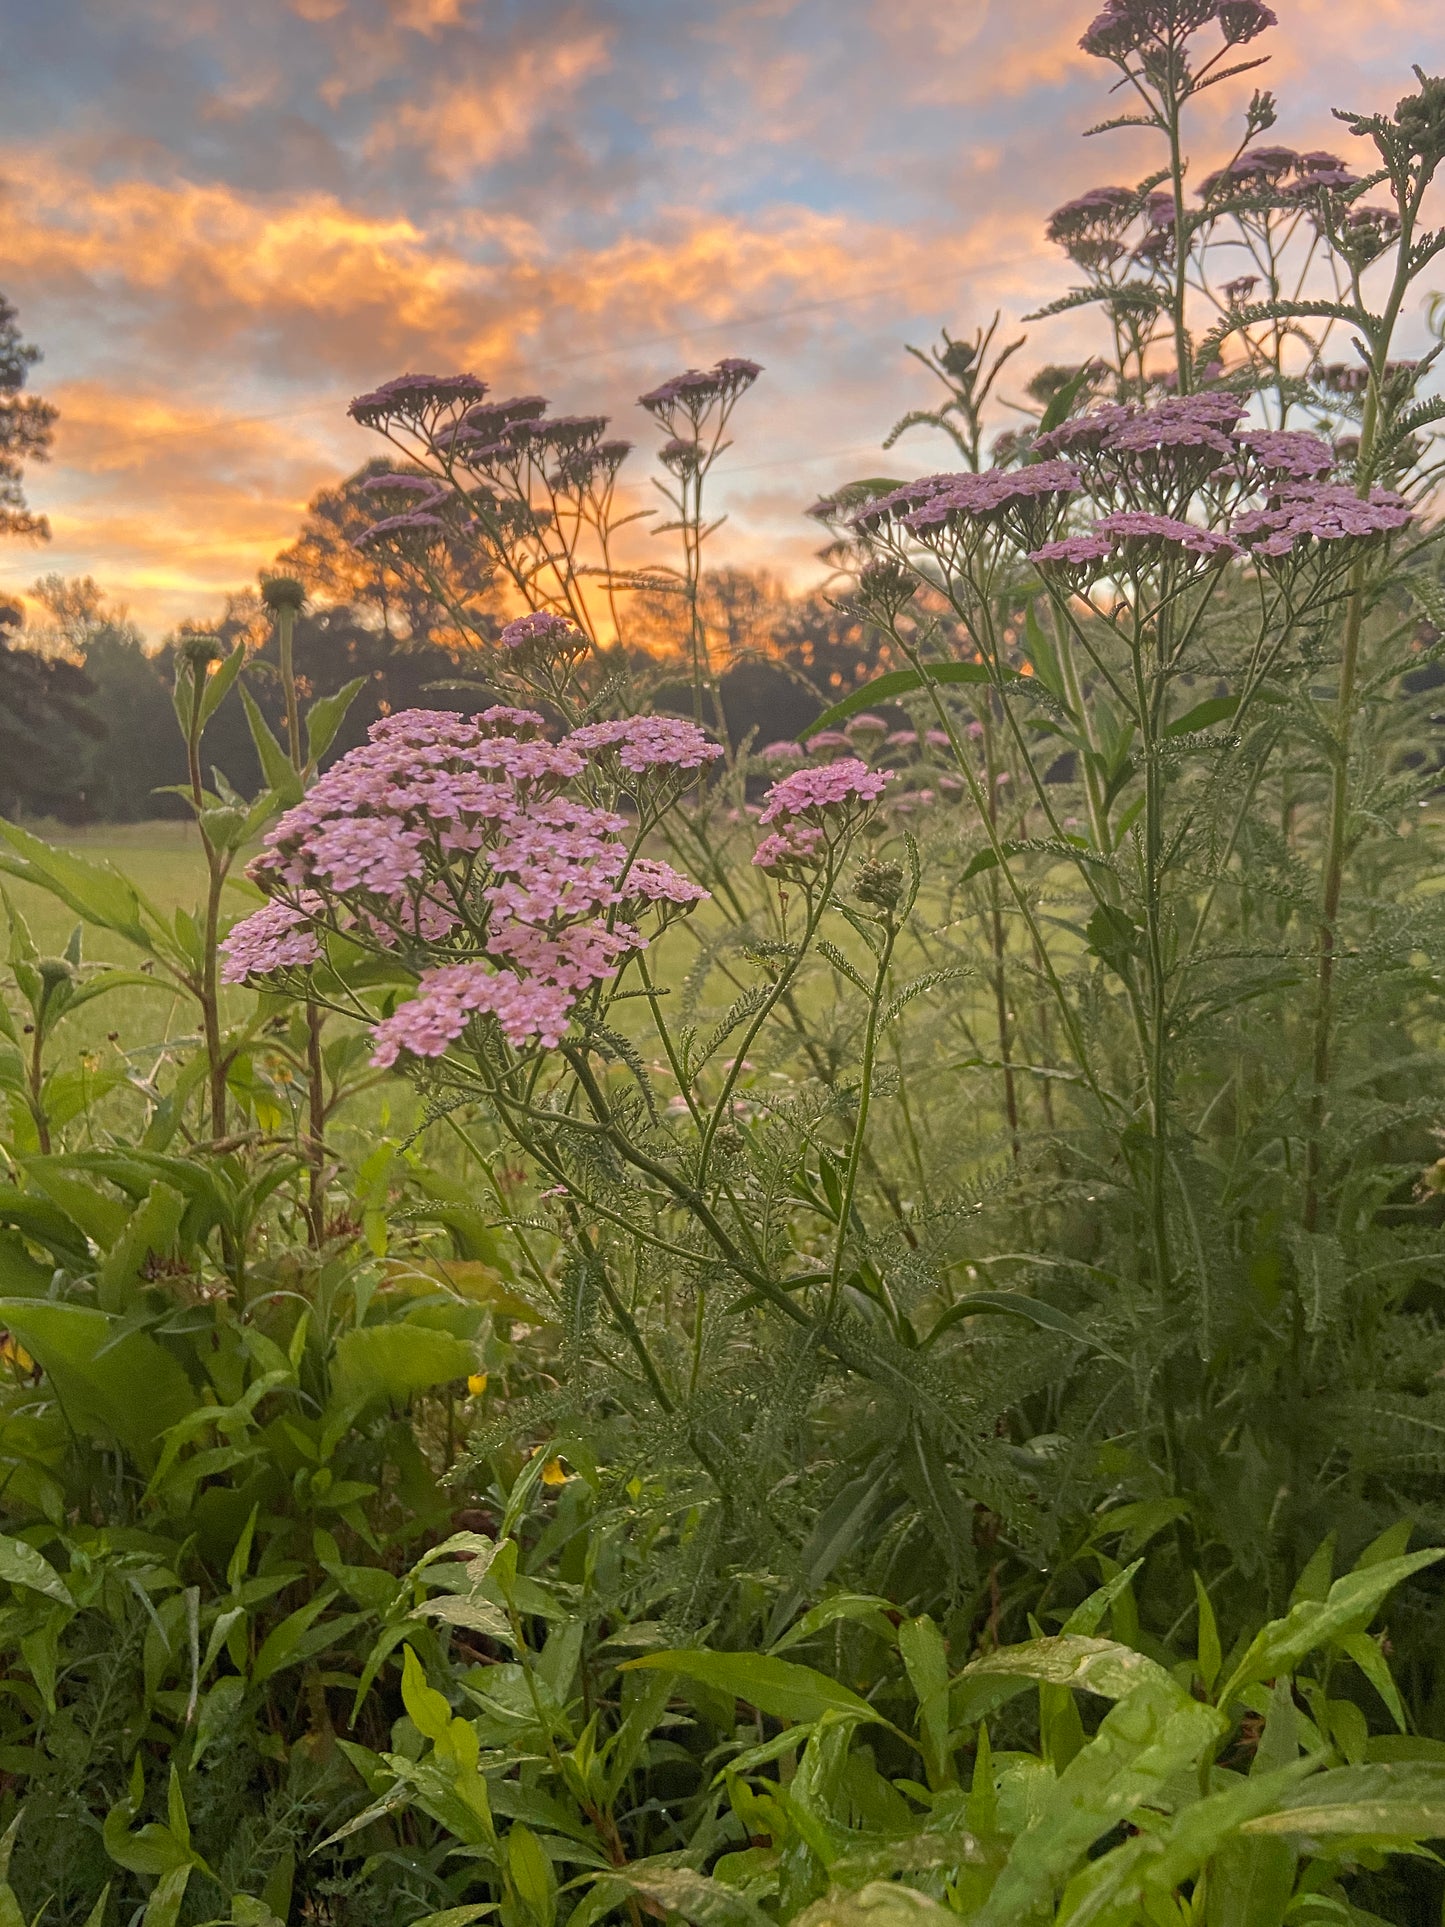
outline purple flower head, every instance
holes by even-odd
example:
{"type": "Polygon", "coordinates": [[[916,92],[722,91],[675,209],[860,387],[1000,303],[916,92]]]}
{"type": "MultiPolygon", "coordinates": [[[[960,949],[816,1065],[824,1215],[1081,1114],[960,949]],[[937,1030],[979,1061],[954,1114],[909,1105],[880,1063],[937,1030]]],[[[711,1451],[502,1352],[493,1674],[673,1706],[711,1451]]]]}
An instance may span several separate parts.
{"type": "Polygon", "coordinates": [[[1342,397],[1353,397],[1364,393],[1369,384],[1369,371],[1363,364],[1336,363],[1318,367],[1315,378],[1322,387],[1342,397]]]}
{"type": "Polygon", "coordinates": [[[423,510],[414,510],[407,513],[384,518],[354,537],[352,547],[360,551],[376,546],[428,547],[446,532],[446,525],[439,516],[423,510]]]}
{"type": "Polygon", "coordinates": [[[1327,475],[1334,465],[1334,452],[1328,443],[1306,431],[1282,431],[1261,430],[1242,433],[1237,439],[1258,471],[1263,475],[1292,480],[1311,480],[1327,475]]]}
{"type": "Polygon", "coordinates": [[[1300,169],[1303,158],[1293,149],[1278,145],[1265,145],[1246,149],[1230,165],[1228,171],[1235,180],[1242,182],[1275,182],[1300,169]]]}
{"type": "Polygon", "coordinates": [[[754,866],[779,877],[804,876],[817,866],[822,854],[823,833],[820,828],[799,822],[793,822],[760,840],[753,858],[754,866]]]}
{"type": "Polygon", "coordinates": [[[1045,460],[1017,469],[994,468],[978,473],[966,471],[940,479],[940,485],[916,508],[902,518],[905,527],[915,534],[926,535],[938,527],[953,527],[960,521],[989,518],[1037,504],[1051,510],[1062,496],[1075,492],[1083,486],[1081,472],[1067,461],[1045,460]]]}
{"type": "Polygon", "coordinates": [[[1107,404],[1075,417],[1036,437],[1033,448],[1037,454],[1047,456],[1063,455],[1076,457],[1094,453],[1103,446],[1109,435],[1131,419],[1131,409],[1119,404],[1107,404]]]}
{"type": "Polygon", "coordinates": [[[1274,559],[1283,558],[1310,541],[1328,543],[1381,540],[1409,524],[1413,512],[1397,493],[1376,488],[1364,499],[1345,485],[1317,482],[1284,488],[1270,507],[1248,511],[1235,518],[1231,531],[1254,554],[1274,559]]]}
{"type": "Polygon", "coordinates": [[[1172,517],[1143,511],[1123,511],[1101,518],[1095,525],[1095,534],[1109,537],[1126,560],[1192,556],[1218,565],[1242,554],[1240,545],[1229,537],[1172,517]]]}
{"type": "Polygon", "coordinates": [[[1061,571],[1085,581],[1092,580],[1103,572],[1099,565],[1106,563],[1113,553],[1113,544],[1107,536],[1091,533],[1070,536],[1048,544],[1030,552],[1029,559],[1042,568],[1061,571]]]}
{"type": "Polygon", "coordinates": [[[480,962],[468,962],[429,972],[422,976],[416,996],[375,1028],[372,1064],[383,1069],[394,1065],[403,1052],[419,1058],[439,1058],[462,1035],[474,1015],[488,1013],[495,1017],[510,1042],[518,1045],[533,1040],[555,1048],[564,1033],[577,995],[559,987],[490,969],[480,962]]]}
{"type": "Polygon", "coordinates": [[[678,872],[671,865],[659,860],[638,857],[620,882],[619,889],[625,901],[637,899],[651,903],[667,903],[687,907],[710,900],[710,892],[678,872]]]}
{"type": "Polygon", "coordinates": [[[915,752],[919,745],[919,739],[916,731],[911,729],[902,729],[890,732],[886,739],[886,746],[891,749],[915,752]]]}
{"type": "Polygon", "coordinates": [[[1056,209],[1046,223],[1046,236],[1079,265],[1090,269],[1105,266],[1118,259],[1124,250],[1120,237],[1133,218],[1137,207],[1137,195],[1126,187],[1106,186],[1093,189],[1056,209]]]}
{"type": "Polygon", "coordinates": [[[445,498],[447,491],[443,484],[428,476],[403,473],[387,473],[370,478],[362,484],[362,492],[370,494],[402,494],[412,496],[415,507],[426,507],[445,498]]]}
{"type": "Polygon", "coordinates": [[[546,398],[536,394],[477,404],[468,408],[462,418],[461,426],[479,435],[483,441],[496,441],[517,422],[533,421],[544,415],[549,404],[546,398]]]}
{"type": "Polygon", "coordinates": [[[714,364],[714,372],[726,384],[738,392],[750,386],[763,371],[762,365],[743,357],[724,357],[714,364]]]}
{"type": "Polygon", "coordinates": [[[1260,277],[1252,275],[1243,275],[1223,284],[1222,291],[1230,307],[1236,309],[1244,305],[1260,282],[1260,277]]]}
{"type": "Polygon", "coordinates": [[[1220,0],[1216,16],[1228,45],[1244,44],[1278,23],[1276,13],[1261,0],[1220,0]]]}
{"type": "Polygon", "coordinates": [[[700,466],[702,458],[701,443],[695,438],[671,437],[658,451],[658,458],[664,466],[679,474],[694,470],[700,466]]]}
{"type": "Polygon", "coordinates": [[[848,739],[838,730],[824,730],[810,737],[806,745],[809,754],[816,756],[830,754],[835,750],[848,748],[848,739]]]}
{"type": "Polygon", "coordinates": [[[888,734],[888,724],[881,718],[871,713],[864,713],[853,718],[846,724],[844,732],[850,743],[866,747],[882,743],[888,734]]]}
{"type": "Polygon", "coordinates": [[[761,824],[784,823],[803,815],[814,821],[847,812],[858,805],[874,802],[892,779],[892,772],[872,771],[857,758],[845,758],[823,766],[801,770],[774,783],[766,795],[760,817],[761,824]]]}
{"type": "Polygon", "coordinates": [[[320,960],[322,954],[312,917],[325,910],[323,899],[314,892],[303,892],[297,904],[273,901],[237,923],[219,945],[225,957],[221,975],[225,983],[243,983],[250,977],[268,975],[284,969],[303,968],[320,960]]]}
{"type": "Polygon", "coordinates": [[[534,711],[503,705],[493,705],[475,719],[477,723],[485,726],[498,735],[508,734],[524,740],[540,736],[544,727],[544,718],[534,711]]]}
{"type": "Polygon", "coordinates": [[[587,650],[587,639],[569,619],[550,611],[535,611],[510,622],[502,629],[499,640],[504,649],[514,652],[525,650],[529,656],[542,660],[555,657],[575,656],[587,650]]]}
{"type": "Polygon", "coordinates": [[[780,739],[765,745],[759,752],[760,759],[769,764],[800,763],[805,759],[805,753],[798,743],[790,739],[780,739]]]}
{"type": "Polygon", "coordinates": [[[608,418],[604,416],[560,416],[538,421],[529,429],[532,444],[560,452],[568,452],[584,447],[591,447],[598,442],[608,426],[608,418]]]}
{"type": "Polygon", "coordinates": [[[844,518],[851,525],[868,529],[878,527],[883,521],[924,504],[958,478],[952,472],[929,475],[901,485],[878,496],[868,498],[851,510],[844,518]]]}
{"type": "Polygon", "coordinates": [[[1157,228],[1174,228],[1178,214],[1173,190],[1160,188],[1151,191],[1146,200],[1144,212],[1150,225],[1157,228]]]}
{"type": "Polygon", "coordinates": [[[655,715],[624,718],[583,725],[563,739],[564,745],[590,756],[614,752],[621,767],[632,775],[665,768],[695,770],[714,762],[724,754],[722,747],[709,741],[697,724],[676,717],[655,715]]]}
{"type": "Polygon", "coordinates": [[[1165,401],[1136,416],[1109,436],[1105,447],[1114,458],[1160,457],[1193,470],[1207,472],[1234,453],[1234,444],[1218,427],[1212,426],[1203,413],[1189,410],[1176,402],[1165,401]]]}
{"type": "MultiPolygon", "coordinates": [[[[1104,10],[1092,22],[1079,43],[1086,52],[1121,63],[1131,52],[1156,48],[1167,39],[1182,40],[1223,13],[1222,0],[1109,0],[1104,10]]],[[[1256,10],[1267,13],[1267,7],[1256,10]]]]}
{"type": "Polygon", "coordinates": [[[353,399],[348,410],[349,415],[363,425],[376,426],[397,417],[414,420],[441,406],[480,400],[487,393],[487,384],[471,373],[446,376],[408,374],[391,379],[374,390],[353,399]]]}
{"type": "Polygon", "coordinates": [[[693,414],[699,413],[716,400],[732,401],[754,382],[762,370],[761,365],[742,357],[727,357],[720,360],[709,370],[689,369],[638,397],[639,403],[661,419],[668,420],[673,410],[680,407],[693,414]]]}

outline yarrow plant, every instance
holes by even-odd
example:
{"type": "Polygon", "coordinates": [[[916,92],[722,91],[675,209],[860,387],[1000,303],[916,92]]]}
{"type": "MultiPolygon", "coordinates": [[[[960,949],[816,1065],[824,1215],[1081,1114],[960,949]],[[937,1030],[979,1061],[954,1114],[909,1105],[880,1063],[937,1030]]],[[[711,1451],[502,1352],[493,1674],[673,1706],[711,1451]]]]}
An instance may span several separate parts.
{"type": "Polygon", "coordinates": [[[581,996],[613,978],[648,941],[633,919],[651,910],[661,919],[706,899],[707,892],[626,841],[627,817],[591,799],[605,781],[610,799],[636,793],[643,835],[675,795],[678,775],[704,767],[722,753],[692,725],[675,719],[642,717],[589,725],[550,743],[538,713],[496,706],[468,720],[439,712],[406,712],[373,725],[369,744],[341,759],[274,828],[249,873],[275,900],[236,927],[226,939],[227,979],[238,982],[321,963],[325,936],[423,963],[415,996],[375,1027],[375,1063],[389,1067],[401,1054],[440,1059],[478,1016],[491,1016],[509,1045],[557,1045],[581,996]]]}

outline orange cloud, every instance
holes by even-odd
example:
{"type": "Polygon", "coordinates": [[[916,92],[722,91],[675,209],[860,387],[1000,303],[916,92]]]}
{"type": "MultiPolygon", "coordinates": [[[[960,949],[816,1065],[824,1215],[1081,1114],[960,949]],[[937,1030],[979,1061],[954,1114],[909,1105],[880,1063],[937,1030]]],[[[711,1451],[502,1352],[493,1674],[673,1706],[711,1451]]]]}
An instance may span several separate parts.
{"type": "Polygon", "coordinates": [[[518,50],[505,62],[505,70],[485,81],[438,79],[424,98],[410,98],[395,112],[377,121],[366,144],[367,157],[375,160],[410,146],[426,156],[431,170],[442,179],[457,180],[505,154],[521,151],[534,128],[589,77],[607,68],[611,36],[598,28],[518,50]]]}

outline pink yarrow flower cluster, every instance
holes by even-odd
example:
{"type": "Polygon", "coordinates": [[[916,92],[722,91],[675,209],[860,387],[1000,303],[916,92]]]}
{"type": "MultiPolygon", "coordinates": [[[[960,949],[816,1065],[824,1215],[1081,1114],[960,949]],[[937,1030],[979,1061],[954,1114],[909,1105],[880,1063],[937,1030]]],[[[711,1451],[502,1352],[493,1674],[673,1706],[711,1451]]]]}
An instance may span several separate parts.
{"type": "Polygon", "coordinates": [[[304,892],[296,905],[279,901],[268,904],[236,925],[220,946],[224,954],[221,979],[228,983],[243,983],[249,976],[269,974],[284,969],[305,967],[320,960],[321,949],[312,919],[325,908],[322,898],[314,892],[304,892]]]}
{"type": "Polygon", "coordinates": [[[1364,499],[1346,485],[1315,482],[1281,489],[1270,507],[1248,511],[1234,519],[1233,531],[1252,553],[1271,559],[1283,558],[1306,544],[1381,539],[1405,527],[1413,515],[1408,503],[1397,494],[1377,487],[1364,499]]]}
{"type": "Polygon", "coordinates": [[[370,945],[426,957],[416,996],[376,1029],[376,1063],[389,1066],[403,1050],[421,1058],[441,1055],[479,1014],[492,1016],[509,1042],[556,1045],[581,994],[616,975],[626,957],[648,942],[637,926],[616,916],[686,911],[709,894],[662,861],[629,858],[626,818],[572,787],[582,777],[605,790],[612,758],[621,763],[633,790],[647,774],[700,767],[720,753],[691,722],[650,716],[589,726],[556,743],[546,740],[536,713],[498,705],[473,718],[435,711],[408,711],[373,725],[368,743],[339,760],[277,824],[250,873],[277,899],[236,927],[226,942],[229,982],[305,966],[320,959],[319,929],[338,929],[370,945]]]}
{"type": "Polygon", "coordinates": [[[761,824],[778,827],[758,845],[753,861],[755,866],[771,872],[814,862],[822,855],[827,828],[843,826],[859,809],[876,801],[893,778],[892,771],[872,770],[858,758],[845,758],[816,767],[801,769],[775,782],[768,791],[758,818],[761,824]]]}

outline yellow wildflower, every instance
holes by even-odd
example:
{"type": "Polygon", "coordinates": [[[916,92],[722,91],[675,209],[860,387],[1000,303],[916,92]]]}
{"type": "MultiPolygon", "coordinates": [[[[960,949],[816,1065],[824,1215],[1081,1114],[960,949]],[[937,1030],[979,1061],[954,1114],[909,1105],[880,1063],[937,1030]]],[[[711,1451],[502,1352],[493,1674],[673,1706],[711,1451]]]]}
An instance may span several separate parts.
{"type": "Polygon", "coordinates": [[[543,1485],[555,1487],[564,1485],[568,1482],[569,1476],[560,1457],[552,1456],[544,1465],[541,1477],[543,1485]]]}
{"type": "Polygon", "coordinates": [[[480,1397],[486,1390],[488,1382],[488,1374],[483,1371],[469,1375],[467,1381],[467,1388],[469,1396],[480,1397]]]}

